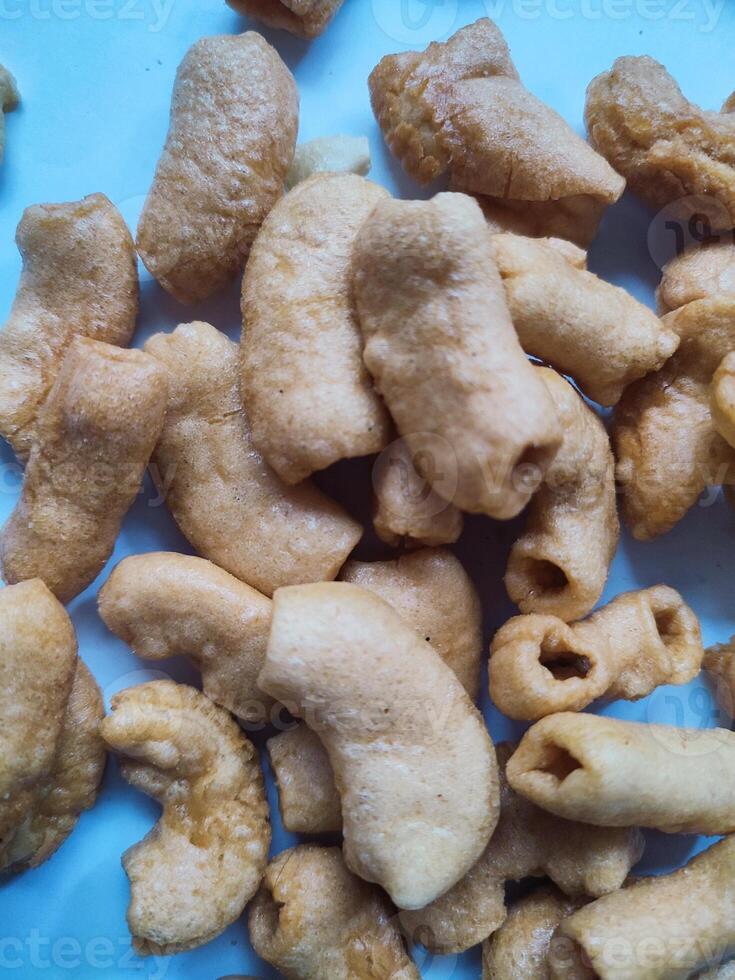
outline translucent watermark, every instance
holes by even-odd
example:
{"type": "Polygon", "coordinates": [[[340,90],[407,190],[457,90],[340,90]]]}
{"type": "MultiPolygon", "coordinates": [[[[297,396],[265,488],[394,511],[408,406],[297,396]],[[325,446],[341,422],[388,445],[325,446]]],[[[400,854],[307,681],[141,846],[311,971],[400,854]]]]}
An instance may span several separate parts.
{"type": "Polygon", "coordinates": [[[649,253],[660,270],[673,258],[690,249],[717,244],[735,244],[735,231],[731,230],[732,218],[729,210],[719,199],[704,195],[688,195],[666,205],[655,215],[648,228],[647,241],[649,253]]]}
{"type": "Polygon", "coordinates": [[[150,956],[143,959],[137,955],[129,935],[120,937],[96,936],[83,941],[74,936],[49,937],[34,927],[24,936],[0,936],[0,971],[16,972],[20,976],[27,975],[30,970],[49,973],[54,978],[67,973],[72,975],[83,968],[100,971],[100,977],[124,970],[134,971],[143,980],[165,980],[171,961],[169,957],[150,956]]]}
{"type": "Polygon", "coordinates": [[[168,22],[175,0],[0,0],[0,21],[15,21],[28,18],[36,22],[43,22],[55,20],[68,22],[83,19],[98,21],[139,22],[150,33],[158,33],[163,30],[168,22]]]}

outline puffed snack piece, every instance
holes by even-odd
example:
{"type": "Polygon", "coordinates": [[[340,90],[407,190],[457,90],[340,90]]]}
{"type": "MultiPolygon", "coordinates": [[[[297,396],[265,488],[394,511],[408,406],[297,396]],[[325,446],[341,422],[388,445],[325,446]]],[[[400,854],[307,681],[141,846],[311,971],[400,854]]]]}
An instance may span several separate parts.
{"type": "Polygon", "coordinates": [[[512,618],[501,627],[492,640],[489,667],[489,688],[493,702],[503,714],[516,720],[534,721],[558,711],[580,711],[599,698],[636,700],[649,694],[660,684],[680,685],[690,682],[699,673],[704,653],[699,622],[694,613],[675,590],[663,584],[646,589],[622,594],[584,620],[570,625],[555,617],[532,614],[512,618]]]}
{"type": "Polygon", "coordinates": [[[523,353],[511,322],[500,278],[495,269],[491,235],[474,200],[462,194],[441,193],[429,201],[384,201],[379,203],[358,233],[354,256],[356,304],[364,341],[364,359],[408,449],[422,448],[426,432],[438,437],[430,451],[433,466],[426,465],[423,474],[440,496],[445,496],[444,474],[457,471],[452,502],[462,510],[504,519],[513,517],[524,507],[560,446],[561,432],[551,396],[523,353]],[[521,476],[530,463],[537,476],[530,487],[521,476]]]}
{"type": "Polygon", "coordinates": [[[664,313],[680,308],[691,302],[721,296],[735,297],[735,244],[728,236],[727,240],[708,242],[696,247],[690,247],[667,262],[662,271],[662,276],[656,295],[659,309],[664,313]]]}
{"type": "Polygon", "coordinates": [[[564,433],[561,447],[545,473],[542,484],[529,505],[524,531],[512,546],[506,570],[505,583],[508,594],[524,613],[542,613],[572,621],[588,614],[601,596],[619,538],[613,456],[607,433],[601,421],[570,383],[550,369],[537,366],[532,368],[551,396],[564,433]]]}
{"type": "Polygon", "coordinates": [[[631,191],[651,206],[656,207],[691,196],[707,197],[719,206],[709,210],[717,228],[735,227],[735,116],[728,112],[705,111],[687,100],[664,66],[648,56],[627,56],[616,59],[611,69],[593,79],[587,90],[585,116],[590,142],[627,181],[631,191]]]}
{"type": "Polygon", "coordinates": [[[0,65],[0,163],[2,162],[4,154],[5,136],[5,124],[4,115],[15,110],[19,104],[20,98],[16,82],[13,76],[4,66],[0,65]]]}
{"type": "Polygon", "coordinates": [[[127,916],[135,950],[141,955],[167,955],[192,949],[213,939],[237,918],[257,889],[265,871],[271,835],[263,780],[256,751],[229,713],[189,686],[163,680],[129,688],[115,695],[101,729],[106,745],[121,757],[121,773],[130,784],[159,802],[164,812],[150,834],[126,851],[121,861],[130,881],[131,898],[127,916]]]}
{"type": "Polygon", "coordinates": [[[138,225],[136,248],[149,271],[170,294],[183,303],[199,302],[229,282],[243,266],[260,224],[282,193],[283,183],[294,153],[298,123],[298,94],[293,77],[275,49],[259,34],[251,31],[235,36],[225,35],[202,38],[189,49],[177,71],[172,98],[169,132],[138,225]]]}
{"type": "Polygon", "coordinates": [[[242,14],[258,19],[270,27],[285,30],[298,36],[310,39],[322,33],[342,5],[343,0],[228,0],[229,5],[242,14]]]}
{"type": "Polygon", "coordinates": [[[280,585],[333,579],[361,536],[361,527],[337,505],[308,482],[292,487],[282,483],[253,446],[248,418],[243,408],[238,383],[238,346],[209,324],[198,322],[178,326],[171,334],[156,334],[147,341],[144,349],[169,370],[171,381],[165,426],[153,456],[166,502],[179,528],[198,553],[269,597],[280,585]]]}
{"type": "Polygon", "coordinates": [[[81,812],[94,804],[107,755],[97,729],[104,712],[100,693],[88,670],[77,655],[77,641],[71,621],[61,605],[38,578],[0,590],[0,790],[0,872],[14,872],[36,867],[56,851],[74,829],[81,812]]]}
{"type": "Polygon", "coordinates": [[[449,171],[452,189],[483,196],[483,206],[520,215],[524,226],[534,234],[558,235],[585,246],[593,238],[603,210],[621,196],[626,182],[552,109],[532,95],[520,81],[502,33],[490,19],[483,18],[457,31],[446,43],[431,43],[425,52],[405,52],[384,57],[368,78],[372,107],[389,146],[411,176],[424,184],[449,171]]]}
{"type": "Polygon", "coordinates": [[[359,977],[374,980],[419,980],[420,974],[409,955],[395,920],[392,907],[382,892],[350,872],[339,848],[304,844],[280,853],[269,865],[262,884],[250,907],[248,915],[250,938],[256,953],[273,966],[288,980],[355,980],[359,977]]]}
{"type": "Polygon", "coordinates": [[[494,750],[484,722],[456,677],[433,649],[383,599],[351,583],[339,582],[281,588],[274,596],[273,620],[265,664],[258,683],[318,733],[329,755],[342,805],[345,858],[350,869],[367,880],[381,884],[400,908],[420,908],[448,889],[476,862],[496,825],[498,806],[497,770],[494,750]]]}
{"type": "Polygon", "coordinates": [[[279,808],[283,825],[288,832],[306,834],[339,833],[342,828],[341,803],[329,757],[318,735],[304,723],[300,723],[270,738],[266,744],[278,791],[279,808]]]}
{"type": "Polygon", "coordinates": [[[378,453],[386,444],[390,434],[390,419],[362,359],[362,340],[352,293],[351,253],[360,227],[376,205],[389,196],[383,188],[354,174],[317,174],[300,183],[274,206],[255,239],[243,278],[242,291],[243,332],[240,347],[243,404],[251,424],[253,443],[282,480],[292,485],[340,459],[378,453]]]}
{"type": "Polygon", "coordinates": [[[512,788],[539,806],[567,819],[608,827],[648,826],[669,833],[725,834],[735,829],[735,733],[722,728],[694,729],[626,721],[593,715],[562,712],[540,719],[525,734],[507,766],[507,776],[512,788]]]}
{"type": "Polygon", "coordinates": [[[72,341],[57,378],[38,419],[38,435],[31,452],[18,504],[0,533],[0,564],[5,581],[10,584],[38,576],[62,602],[69,602],[96,578],[111,554],[125,514],[139,492],[146,467],[163,424],[167,393],[166,375],[156,360],[139,350],[127,350],[79,336],[72,341]]]}
{"type": "Polygon", "coordinates": [[[716,686],[716,697],[718,705],[729,719],[735,719],[735,635],[726,642],[706,648],[702,665],[714,681],[716,686]]]}
{"type": "Polygon", "coordinates": [[[287,191],[317,173],[351,173],[365,177],[370,170],[371,162],[369,143],[367,136],[354,136],[342,134],[316,138],[297,145],[293,160],[286,177],[285,183],[287,191]]]}
{"type": "Polygon", "coordinates": [[[137,656],[151,660],[160,660],[179,654],[188,655],[201,672],[203,692],[214,702],[230,711],[245,723],[266,721],[273,701],[257,688],[257,677],[263,665],[271,618],[271,600],[206,559],[169,552],[154,552],[127,557],[116,565],[97,597],[99,614],[108,628],[130,646],[137,656]]]}
{"type": "Polygon", "coordinates": [[[36,437],[38,415],[61,368],[64,356],[76,335],[124,347],[131,342],[138,310],[138,282],[133,241],[121,214],[103,194],[93,194],[77,202],[34,205],[25,209],[16,232],[16,242],[24,264],[10,314],[0,333],[0,434],[9,441],[18,456],[26,461],[36,437]]]}

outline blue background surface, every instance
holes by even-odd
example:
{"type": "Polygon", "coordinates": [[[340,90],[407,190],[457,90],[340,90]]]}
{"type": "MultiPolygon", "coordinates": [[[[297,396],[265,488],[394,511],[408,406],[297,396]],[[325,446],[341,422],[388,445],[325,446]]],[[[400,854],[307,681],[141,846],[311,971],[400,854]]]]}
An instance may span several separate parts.
{"type": "MultiPolygon", "coordinates": [[[[191,43],[203,35],[241,31],[247,22],[216,0],[0,0],[0,60],[17,76],[23,107],[7,118],[7,157],[0,173],[0,323],[10,308],[21,263],[12,239],[24,206],[35,202],[68,201],[100,190],[110,197],[134,229],[166,133],[170,94],[177,64],[191,43]]],[[[370,110],[365,79],[381,55],[438,40],[484,14],[499,21],[525,84],[580,130],[586,84],[619,55],[649,53],[665,63],[691,100],[717,109],[735,86],[732,53],[735,42],[735,5],[717,0],[348,0],[326,33],[311,44],[263,29],[296,75],[301,95],[300,139],[340,132],[369,135],[373,157],[372,177],[400,196],[423,196],[388,155],[370,110]]],[[[0,972],[19,977],[131,978],[209,980],[231,974],[277,975],[252,955],[243,918],[207,947],[169,959],[141,959],[132,955],[125,917],[129,888],[120,864],[120,853],[146,833],[157,818],[157,806],[121,781],[114,760],[108,767],[99,801],[55,857],[35,871],[0,883],[0,972]]],[[[716,493],[706,495],[676,530],[654,543],[638,544],[623,536],[603,601],[624,590],[664,581],[680,590],[701,617],[706,643],[725,640],[735,631],[735,516],[716,493]]],[[[152,671],[106,630],[96,614],[95,597],[112,564],[129,554],[161,549],[190,550],[148,483],[126,519],[109,567],[70,607],[84,656],[106,695],[161,674],[196,683],[196,675],[182,662],[159,664],[152,671]]],[[[661,261],[672,249],[652,215],[628,196],[608,212],[590,255],[590,268],[651,304],[661,261]]],[[[501,584],[506,555],[518,527],[471,518],[457,549],[479,587],[486,610],[486,637],[513,612],[501,584]]],[[[236,339],[239,333],[238,283],[211,302],[184,309],[159,289],[142,267],[142,309],[135,344],[182,321],[205,318],[236,339]]],[[[710,727],[720,721],[704,679],[683,688],[661,688],[645,701],[604,706],[605,714],[710,727]]],[[[656,873],[680,864],[707,842],[699,838],[652,834],[640,870],[656,873]]],[[[323,484],[364,517],[368,502],[369,464],[350,464],[325,475],[323,484]]],[[[480,975],[478,950],[461,957],[434,958],[419,950],[416,957],[426,978],[468,978],[480,975]]],[[[0,520],[6,519],[17,499],[21,474],[8,447],[0,444],[0,520]]],[[[490,706],[485,695],[484,708],[496,740],[521,733],[490,706]]],[[[273,789],[274,853],[294,842],[280,827],[273,789]]],[[[368,540],[358,554],[376,558],[381,552],[368,540]]]]}

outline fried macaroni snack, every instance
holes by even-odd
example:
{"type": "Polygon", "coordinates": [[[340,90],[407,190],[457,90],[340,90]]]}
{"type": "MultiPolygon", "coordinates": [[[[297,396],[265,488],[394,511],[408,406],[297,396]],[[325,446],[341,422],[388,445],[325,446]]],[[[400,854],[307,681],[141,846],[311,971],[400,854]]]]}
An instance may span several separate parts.
{"type": "Polygon", "coordinates": [[[74,338],[38,421],[38,434],[27,466],[20,500],[0,534],[0,563],[5,581],[10,583],[40,577],[61,601],[68,602],[85,589],[98,575],[111,554],[124,517],[138,493],[148,461],[163,424],[166,402],[166,376],[156,361],[139,350],[126,350],[85,338],[74,338]]]}
{"type": "Polygon", "coordinates": [[[273,622],[260,685],[318,732],[328,752],[342,804],[345,857],[349,868],[365,879],[381,884],[400,908],[420,908],[451,887],[477,861],[497,821],[498,791],[494,750],[483,721],[458,680],[433,649],[382,599],[360,587],[341,581],[280,589],[274,597],[273,622]]]}
{"type": "Polygon", "coordinates": [[[364,136],[336,135],[325,137],[319,137],[297,145],[293,160],[286,177],[286,189],[290,190],[299,183],[318,173],[351,173],[365,177],[371,168],[371,159],[368,138],[364,136]]]}
{"type": "Polygon", "coordinates": [[[212,940],[238,917],[258,887],[266,867],[270,835],[267,801],[256,751],[229,714],[193,688],[168,681],[157,681],[124,690],[112,698],[112,710],[102,723],[102,735],[109,748],[121,756],[122,775],[133,786],[160,802],[163,812],[153,831],[123,854],[123,865],[130,880],[131,898],[127,918],[136,951],[142,955],[166,955],[191,949],[212,940]]]}
{"type": "Polygon", "coordinates": [[[489,683],[492,700],[505,715],[517,720],[534,721],[558,711],[580,711],[600,697],[636,700],[647,695],[661,684],[686,684],[699,673],[703,656],[700,626],[696,616],[676,591],[663,584],[640,591],[622,594],[585,620],[569,625],[555,617],[531,614],[512,618],[496,634],[492,642],[489,669],[489,683]]]}
{"type": "Polygon", "coordinates": [[[287,487],[274,473],[253,446],[248,419],[243,409],[238,386],[238,346],[210,325],[202,322],[182,325],[170,334],[158,334],[148,340],[144,349],[169,370],[172,379],[165,425],[154,456],[169,508],[183,534],[201,555],[268,596],[282,584],[334,578],[361,535],[361,528],[333,502],[308,483],[287,487]]]}
{"type": "Polygon", "coordinates": [[[341,803],[329,757],[318,735],[302,722],[294,727],[282,732],[268,740],[267,747],[279,794],[279,807],[284,827],[290,832],[308,834],[336,833],[342,830],[341,803]]]}
{"type": "Polygon", "coordinates": [[[372,980],[419,980],[420,974],[408,955],[389,902],[381,891],[352,874],[346,865],[339,847],[324,848],[313,845],[300,845],[278,855],[269,865],[262,884],[249,910],[249,933],[255,952],[274,967],[288,980],[351,980],[368,977],[372,980]]]}
{"type": "Polygon", "coordinates": [[[16,82],[13,76],[4,66],[0,65],[0,164],[4,156],[5,133],[5,126],[4,115],[15,110],[19,104],[20,98],[16,82]]]}
{"type": "Polygon", "coordinates": [[[25,210],[17,229],[16,242],[24,264],[10,315],[0,333],[0,434],[9,441],[18,456],[26,460],[37,435],[37,417],[59,372],[64,357],[75,335],[127,347],[133,334],[138,308],[138,284],[133,241],[120,213],[103,194],[94,194],[74,203],[33,205],[25,210]]]}
{"type": "Polygon", "coordinates": [[[282,480],[292,485],[341,459],[377,453],[387,444],[391,422],[362,359],[362,341],[352,293],[351,256],[357,232],[377,203],[389,197],[386,191],[361,177],[350,174],[318,174],[300,183],[276,204],[258,232],[245,272],[242,293],[243,333],[240,347],[243,403],[252,427],[253,443],[282,480]]]}
{"type": "Polygon", "coordinates": [[[245,721],[265,718],[272,701],[257,688],[257,676],[263,665],[271,617],[271,600],[205,559],[167,552],[157,552],[127,557],[116,566],[99,594],[98,605],[100,616],[109,629],[129,645],[138,656],[156,661],[181,653],[190,657],[201,672],[204,693],[212,700],[245,721]]]}
{"type": "Polygon", "coordinates": [[[570,621],[586,615],[600,599],[619,537],[615,493],[614,462],[608,437],[602,422],[567,381],[550,368],[537,367],[533,370],[551,395],[564,434],[561,448],[546,471],[543,484],[531,500],[524,532],[515,542],[510,553],[505,578],[508,594],[524,613],[543,613],[570,621]]]}
{"type": "Polygon", "coordinates": [[[497,212],[509,211],[512,221],[519,211],[525,228],[535,234],[567,236],[579,244],[589,244],[605,207],[621,197],[625,182],[556,112],[533,96],[521,83],[502,34],[491,20],[484,18],[456,32],[446,43],[431,43],[425,52],[408,52],[384,57],[368,78],[373,109],[390,148],[410,175],[424,184],[449,171],[453,189],[484,196],[484,205],[497,212]]]}
{"type": "Polygon", "coordinates": [[[668,833],[725,834],[735,828],[735,733],[722,729],[687,729],[664,725],[629,722],[588,714],[558,713],[541,719],[527,731],[506,768],[510,786],[533,802],[559,816],[600,826],[619,827],[633,826],[652,827],[668,833]]]}
{"type": "Polygon", "coordinates": [[[355,251],[355,293],[364,342],[364,360],[409,449],[419,446],[426,432],[436,435],[432,463],[423,474],[442,497],[442,475],[457,470],[457,479],[452,502],[463,510],[501,518],[512,518],[524,507],[536,486],[526,487],[518,469],[532,463],[542,476],[559,447],[561,434],[550,395],[522,352],[509,316],[500,279],[494,270],[492,239],[477,205],[465,195],[446,193],[427,201],[382,201],[359,231],[355,251]]]}
{"type": "Polygon", "coordinates": [[[261,222],[281,194],[284,178],[293,158],[298,124],[298,96],[294,79],[276,51],[256,32],[247,32],[238,36],[204,37],[191,47],[178,68],[172,98],[169,132],[138,226],[137,247],[144,264],[158,282],[180,302],[194,303],[205,298],[230,281],[242,267],[261,222]]]}
{"type": "Polygon", "coordinates": [[[279,28],[305,38],[314,38],[323,32],[342,4],[344,0],[228,0],[229,5],[240,13],[253,17],[274,28],[279,28]]]}

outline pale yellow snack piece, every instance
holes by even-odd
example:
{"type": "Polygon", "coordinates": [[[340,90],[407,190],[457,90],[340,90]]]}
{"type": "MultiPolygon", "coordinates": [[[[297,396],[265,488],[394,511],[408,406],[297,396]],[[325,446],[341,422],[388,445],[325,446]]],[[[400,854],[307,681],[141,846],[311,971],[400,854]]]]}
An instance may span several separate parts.
{"type": "Polygon", "coordinates": [[[167,552],[154,552],[125,558],[115,567],[98,596],[98,612],[109,629],[127,643],[138,657],[157,661],[180,653],[189,656],[201,672],[204,693],[214,702],[229,710],[244,722],[265,722],[273,701],[257,687],[257,676],[263,665],[271,618],[271,600],[206,559],[167,552]]]}
{"type": "Polygon", "coordinates": [[[0,65],[0,164],[4,156],[5,133],[5,126],[4,115],[15,110],[19,104],[20,98],[16,82],[13,76],[4,66],[0,65]]]}
{"type": "Polygon", "coordinates": [[[209,324],[199,322],[179,326],[172,334],[157,334],[147,341],[144,349],[166,367],[172,380],[164,428],[154,456],[166,503],[183,534],[200,554],[267,596],[280,585],[333,579],[361,536],[361,528],[340,507],[307,482],[291,488],[280,480],[253,446],[249,422],[243,409],[238,386],[238,346],[209,324]]]}
{"type": "Polygon", "coordinates": [[[336,833],[342,830],[341,803],[329,757],[318,735],[302,722],[267,740],[267,747],[279,794],[279,807],[283,825],[289,832],[307,834],[336,833]]]}
{"type": "Polygon", "coordinates": [[[94,194],[72,203],[34,205],[25,210],[16,232],[16,242],[24,264],[10,314],[0,333],[0,434],[9,441],[19,458],[27,459],[37,434],[37,418],[61,367],[65,353],[76,335],[126,347],[132,338],[138,310],[138,282],[133,241],[120,213],[103,194],[94,194]]]}
{"type": "Polygon", "coordinates": [[[381,884],[400,908],[420,908],[451,887],[477,860],[496,825],[498,804],[497,771],[493,747],[482,718],[455,676],[433,649],[382,599],[360,587],[340,581],[280,589],[274,597],[272,630],[259,684],[318,733],[329,755],[342,805],[345,857],[349,868],[367,880],[381,884]]]}
{"type": "Polygon", "coordinates": [[[665,313],[697,300],[723,296],[735,296],[735,243],[729,239],[688,249],[668,262],[663,268],[661,281],[657,290],[657,301],[660,309],[665,313]]]}
{"type": "Polygon", "coordinates": [[[285,183],[287,191],[316,173],[351,173],[365,177],[371,169],[371,159],[368,138],[364,136],[335,135],[324,137],[318,137],[297,145],[293,160],[286,177],[285,183]]]}
{"type": "Polygon", "coordinates": [[[564,433],[562,446],[546,471],[542,485],[531,500],[524,530],[511,549],[505,577],[508,594],[524,613],[543,613],[571,621],[589,613],[601,596],[619,538],[613,458],[609,440],[602,422],[567,381],[551,369],[536,366],[535,371],[551,396],[564,433]]]}
{"type": "Polygon", "coordinates": [[[376,204],[389,196],[385,190],[361,177],[350,174],[318,174],[300,183],[274,206],[255,240],[243,279],[242,298],[243,332],[240,347],[243,403],[252,427],[253,443],[280,478],[291,485],[341,459],[377,453],[387,444],[391,422],[362,359],[362,342],[352,291],[351,258],[357,232],[376,204]]]}
{"type": "Polygon", "coordinates": [[[642,826],[656,828],[668,833],[725,834],[735,829],[735,733],[722,729],[686,729],[666,725],[631,722],[593,715],[562,712],[542,718],[527,731],[507,766],[507,776],[512,787],[534,803],[562,817],[608,827],[642,826]]]}
{"type": "Polygon", "coordinates": [[[409,449],[423,449],[425,433],[438,437],[422,472],[439,495],[446,498],[446,473],[458,475],[451,500],[460,509],[504,519],[513,517],[524,507],[560,445],[561,433],[551,397],[525,357],[512,326],[499,276],[495,273],[492,238],[477,205],[465,195],[446,193],[427,201],[386,201],[379,203],[358,234],[354,258],[356,303],[365,344],[364,359],[409,449]],[[523,480],[523,468],[531,463],[536,473],[530,488],[523,480]]]}
{"type": "Polygon", "coordinates": [[[173,89],[169,131],[138,226],[136,246],[144,264],[159,283],[179,301],[191,303],[204,299],[231,280],[243,266],[259,226],[282,192],[284,178],[293,158],[298,124],[298,94],[294,79],[276,51],[256,31],[234,36],[225,35],[202,38],[189,49],[178,69],[173,89]]]}
{"type": "Polygon", "coordinates": [[[127,916],[135,950],[142,955],[166,955],[194,948],[212,940],[237,918],[257,889],[265,870],[271,835],[263,780],[255,748],[240,730],[233,718],[194,688],[168,681],[156,681],[124,690],[112,698],[111,712],[102,723],[102,735],[109,748],[122,757],[121,772],[130,784],[158,801],[164,810],[153,831],[123,854],[123,866],[130,880],[131,898],[127,916]]]}
{"type": "Polygon", "coordinates": [[[323,32],[342,4],[344,0],[226,0],[231,7],[241,13],[259,20],[271,27],[282,29],[301,37],[314,38],[323,32]]]}
{"type": "Polygon", "coordinates": [[[563,920],[555,938],[571,942],[570,956],[553,958],[551,976],[567,980],[683,980],[688,977],[721,978],[732,976],[731,967],[717,965],[735,953],[735,924],[731,913],[735,895],[735,838],[728,837],[696,856],[686,865],[673,873],[639,880],[622,890],[599,899],[563,920]]]}
{"type": "Polygon", "coordinates": [[[663,584],[651,588],[622,594],[584,620],[570,625],[555,617],[532,614],[512,618],[499,629],[492,642],[489,669],[490,697],[501,712],[513,719],[533,721],[558,711],[580,711],[600,697],[636,700],[649,694],[660,684],[686,684],[699,673],[704,654],[699,623],[696,616],[676,591],[663,584]]]}
{"type": "Polygon", "coordinates": [[[381,891],[352,874],[346,865],[339,847],[325,848],[307,844],[282,852],[269,865],[262,885],[249,910],[250,939],[257,954],[275,967],[288,980],[419,980],[421,975],[409,956],[389,903],[381,891]]]}
{"type": "Polygon", "coordinates": [[[26,470],[22,491],[18,504],[0,533],[0,563],[4,580],[10,584],[29,578],[41,578],[61,601],[68,602],[86,588],[99,574],[111,554],[124,517],[140,489],[145,470],[163,424],[166,402],[166,375],[156,360],[138,350],[127,350],[78,336],[72,341],[57,378],[38,419],[37,434],[26,470]]]}

